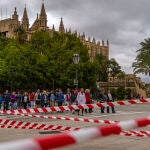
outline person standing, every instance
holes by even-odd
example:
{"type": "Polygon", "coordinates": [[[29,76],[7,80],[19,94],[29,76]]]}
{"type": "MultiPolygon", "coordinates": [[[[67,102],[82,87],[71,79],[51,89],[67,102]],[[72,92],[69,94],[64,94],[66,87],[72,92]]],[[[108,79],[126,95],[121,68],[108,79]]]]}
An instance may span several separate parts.
{"type": "Polygon", "coordinates": [[[0,108],[1,110],[3,99],[4,101],[2,94],[0,92],[0,108]]]}
{"type": "MultiPolygon", "coordinates": [[[[77,96],[77,103],[78,105],[82,105],[86,103],[86,96],[85,98],[84,88],[81,88],[81,89],[77,96]]],[[[82,111],[82,115],[83,115],[84,109],[83,107],[82,111]]],[[[78,114],[79,116],[80,109],[78,110],[78,114]]]]}
{"type": "Polygon", "coordinates": [[[29,101],[28,93],[26,92],[24,92],[22,100],[24,110],[25,109],[27,109],[27,105],[29,101]]]}
{"type": "Polygon", "coordinates": [[[38,107],[40,107],[41,103],[42,92],[41,94],[40,90],[39,88],[35,94],[35,99],[37,108],[38,107]]]}
{"type": "Polygon", "coordinates": [[[65,96],[65,103],[68,105],[66,106],[71,105],[71,93],[69,88],[68,87],[67,92],[65,96]]]}
{"type": "Polygon", "coordinates": [[[4,110],[8,110],[9,109],[10,95],[8,90],[6,90],[3,96],[4,100],[4,110]]]}
{"type": "Polygon", "coordinates": [[[15,110],[17,108],[17,104],[16,93],[14,92],[12,92],[12,95],[10,97],[10,102],[11,110],[15,110]]]}
{"type": "MultiPolygon", "coordinates": [[[[71,91],[70,101],[70,105],[75,105],[76,103],[76,99],[78,91],[77,93],[76,91],[76,95],[73,89],[71,89],[70,93],[71,91]]],[[[75,114],[75,110],[72,110],[72,114],[75,114]]]]}
{"type": "MultiPolygon", "coordinates": [[[[98,97],[100,103],[104,103],[107,102],[107,95],[105,93],[105,89],[103,88],[99,90],[98,97]]],[[[106,107],[101,107],[101,113],[106,113],[104,112],[105,108],[106,107]]]]}
{"type": "Polygon", "coordinates": [[[55,95],[53,89],[50,94],[50,105],[51,107],[55,106],[55,95]]]}
{"type": "Polygon", "coordinates": [[[31,108],[34,108],[35,106],[35,93],[33,92],[32,91],[29,95],[29,99],[31,108]]]}
{"type": "MultiPolygon", "coordinates": [[[[112,95],[109,89],[107,92],[107,100],[108,98],[107,102],[114,102],[112,95]]],[[[114,106],[111,106],[112,112],[112,113],[116,113],[115,110],[114,106]]],[[[107,111],[109,114],[109,107],[107,107],[107,111]]]]}
{"type": "MultiPolygon", "coordinates": [[[[90,90],[88,89],[85,90],[86,103],[87,104],[91,104],[91,101],[90,90]]],[[[88,111],[90,114],[92,111],[92,109],[90,107],[88,111]]],[[[85,109],[86,114],[87,113],[87,109],[85,109]]]]}
{"type": "Polygon", "coordinates": [[[59,91],[56,95],[56,101],[58,105],[58,106],[62,106],[64,101],[64,96],[61,89],[59,89],[59,91]]]}
{"type": "Polygon", "coordinates": [[[43,91],[43,93],[41,99],[41,105],[42,109],[43,107],[47,107],[48,105],[48,96],[46,91],[43,91]]]}
{"type": "Polygon", "coordinates": [[[21,93],[20,94],[19,90],[16,96],[17,102],[17,108],[20,109],[21,109],[22,105],[22,97],[23,97],[21,93]]]}

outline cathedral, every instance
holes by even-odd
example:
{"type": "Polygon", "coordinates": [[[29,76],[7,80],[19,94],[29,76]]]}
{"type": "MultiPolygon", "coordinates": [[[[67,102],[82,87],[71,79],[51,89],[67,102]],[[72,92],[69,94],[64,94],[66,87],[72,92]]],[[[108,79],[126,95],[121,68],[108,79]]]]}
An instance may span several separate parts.
{"type": "MultiPolygon", "coordinates": [[[[14,38],[15,36],[15,29],[16,29],[21,26],[25,31],[27,36],[26,38],[27,40],[30,39],[31,33],[32,33],[39,30],[43,30],[47,31],[52,35],[55,30],[54,24],[53,27],[50,29],[47,25],[47,16],[45,8],[44,3],[42,3],[40,14],[37,14],[37,16],[34,22],[31,26],[30,28],[29,24],[29,20],[27,10],[25,6],[24,10],[21,22],[20,20],[19,22],[19,17],[17,13],[17,9],[15,7],[14,13],[13,13],[11,18],[3,19],[5,20],[0,20],[0,33],[4,36],[8,37],[9,38],[14,38]]],[[[73,32],[71,32],[71,29],[67,30],[64,26],[63,20],[61,17],[59,28],[58,32],[61,34],[63,33],[74,34],[80,39],[83,44],[87,46],[89,50],[89,55],[91,60],[91,62],[96,55],[97,54],[102,54],[108,58],[109,60],[109,44],[108,40],[107,42],[102,41],[101,43],[96,41],[94,37],[92,40],[89,36],[87,39],[84,32],[81,36],[80,33],[78,36],[77,31],[73,32]]]]}

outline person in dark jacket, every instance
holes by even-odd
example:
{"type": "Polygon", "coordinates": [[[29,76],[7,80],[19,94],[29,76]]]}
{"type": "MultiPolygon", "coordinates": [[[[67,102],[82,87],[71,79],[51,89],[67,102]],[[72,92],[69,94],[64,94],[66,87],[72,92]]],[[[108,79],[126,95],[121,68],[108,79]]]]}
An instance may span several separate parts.
{"type": "MultiPolygon", "coordinates": [[[[105,93],[105,89],[101,88],[103,89],[100,89],[98,95],[98,99],[100,103],[104,103],[107,102],[107,95],[105,93]]],[[[106,113],[104,112],[105,108],[106,107],[101,107],[101,113],[106,113]]]]}
{"type": "Polygon", "coordinates": [[[4,99],[3,98],[2,94],[0,92],[0,108],[1,110],[2,103],[4,99]]]}
{"type": "Polygon", "coordinates": [[[28,106],[29,100],[28,93],[26,92],[24,92],[22,100],[24,110],[25,109],[27,109],[27,104],[28,106]]]}
{"type": "Polygon", "coordinates": [[[21,109],[22,105],[22,100],[23,96],[18,90],[17,96],[16,94],[17,104],[17,108],[20,109],[21,109]]]}
{"type": "Polygon", "coordinates": [[[47,107],[48,105],[48,96],[46,91],[43,91],[43,93],[41,97],[41,107],[47,107]]]}
{"type": "MultiPolygon", "coordinates": [[[[114,102],[112,95],[110,92],[110,90],[108,90],[106,94],[107,96],[107,102],[114,102]]],[[[116,113],[115,110],[114,106],[111,106],[112,112],[112,113],[116,113]]],[[[107,111],[109,114],[109,107],[107,107],[107,111]]]]}
{"type": "Polygon", "coordinates": [[[6,90],[3,96],[4,100],[4,110],[8,110],[9,109],[10,95],[8,90],[6,90]]]}
{"type": "Polygon", "coordinates": [[[62,105],[64,101],[64,96],[61,89],[59,89],[59,91],[56,96],[56,101],[58,105],[58,106],[62,106],[62,105]]]}

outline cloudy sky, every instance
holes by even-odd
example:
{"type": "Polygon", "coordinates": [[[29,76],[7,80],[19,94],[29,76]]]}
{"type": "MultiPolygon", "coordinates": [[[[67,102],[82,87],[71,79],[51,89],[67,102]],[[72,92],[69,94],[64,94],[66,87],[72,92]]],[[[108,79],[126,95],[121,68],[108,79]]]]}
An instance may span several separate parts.
{"type": "MultiPolygon", "coordinates": [[[[110,58],[115,58],[119,63],[123,67],[128,71],[130,71],[132,63],[135,59],[136,55],[136,51],[139,47],[139,43],[150,35],[150,10],[149,8],[150,4],[150,0],[45,0],[45,5],[48,17],[48,24],[50,28],[54,23],[57,30],[61,16],[63,18],[66,29],[67,28],[71,27],[73,31],[76,30],[81,33],[85,32],[86,36],[94,37],[98,40],[102,40],[102,39],[110,41],[110,58]]],[[[27,8],[30,21],[30,25],[32,24],[34,19],[36,18],[36,14],[40,12],[41,5],[43,0],[5,0],[0,2],[0,7],[2,8],[1,13],[1,18],[11,17],[10,16],[16,6],[21,19],[23,11],[25,4],[27,8]]]]}

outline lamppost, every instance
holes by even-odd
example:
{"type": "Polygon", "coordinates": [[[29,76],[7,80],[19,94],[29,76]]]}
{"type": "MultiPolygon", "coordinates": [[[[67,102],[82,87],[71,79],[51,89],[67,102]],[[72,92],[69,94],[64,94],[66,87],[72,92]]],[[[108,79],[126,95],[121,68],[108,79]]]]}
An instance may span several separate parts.
{"type": "Polygon", "coordinates": [[[74,84],[76,87],[77,89],[78,87],[78,68],[77,68],[80,58],[79,54],[77,53],[78,52],[74,53],[72,57],[73,59],[73,63],[75,64],[76,74],[74,82],[74,84]]]}

